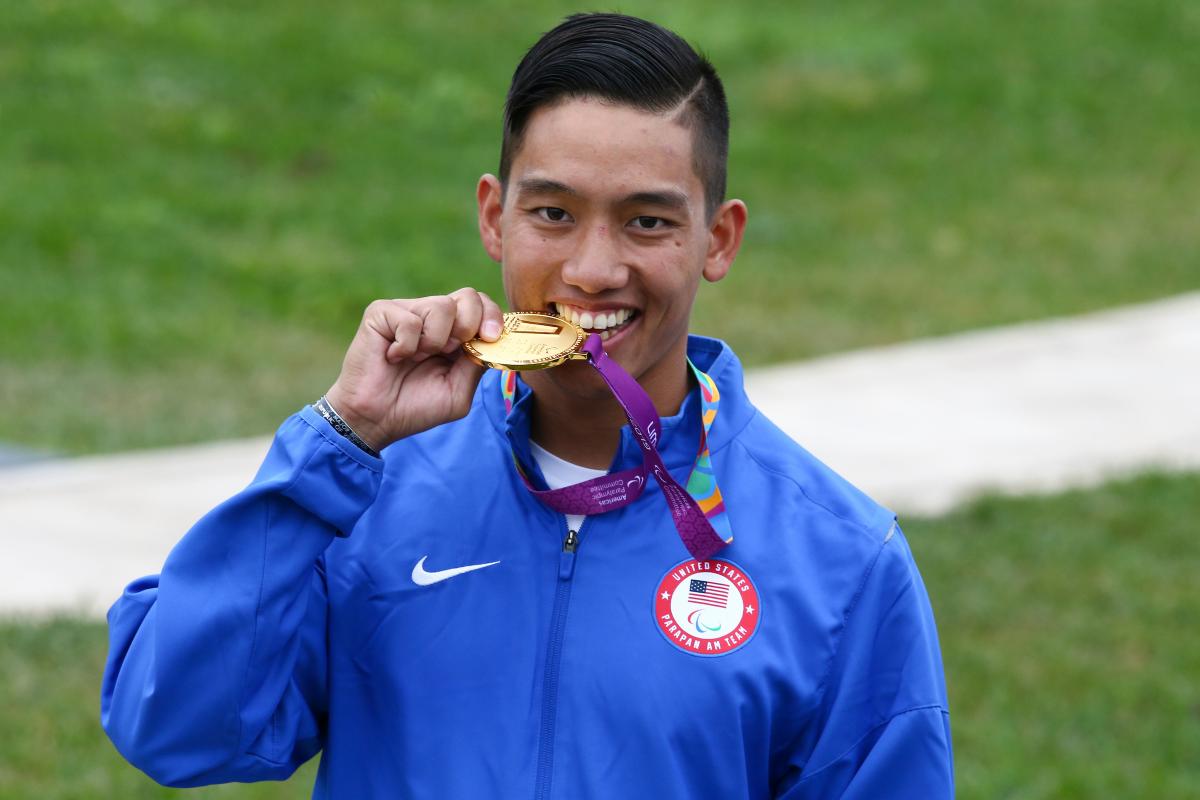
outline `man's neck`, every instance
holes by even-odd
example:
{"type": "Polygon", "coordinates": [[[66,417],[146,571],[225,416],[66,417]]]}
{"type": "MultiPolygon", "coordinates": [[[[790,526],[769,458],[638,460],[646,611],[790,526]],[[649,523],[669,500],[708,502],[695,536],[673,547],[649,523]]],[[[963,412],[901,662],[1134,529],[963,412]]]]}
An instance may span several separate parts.
{"type": "MultiPolygon", "coordinates": [[[[598,374],[586,364],[572,364],[557,368],[558,381],[543,373],[527,374],[526,380],[534,391],[531,424],[531,438],[550,453],[577,465],[597,469],[609,469],[620,442],[620,430],[628,421],[622,408],[598,374]]],[[[682,356],[670,369],[651,370],[639,381],[653,402],[660,417],[676,415],[692,385],[686,361],[682,356]]]]}

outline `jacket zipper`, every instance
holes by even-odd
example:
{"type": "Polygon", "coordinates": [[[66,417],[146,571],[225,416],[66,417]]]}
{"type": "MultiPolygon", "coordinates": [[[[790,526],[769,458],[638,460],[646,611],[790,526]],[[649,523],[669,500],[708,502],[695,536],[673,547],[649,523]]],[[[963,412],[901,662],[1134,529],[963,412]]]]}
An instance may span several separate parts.
{"type": "Polygon", "coordinates": [[[554,748],[554,737],[556,721],[560,662],[568,607],[579,539],[577,531],[569,529],[560,554],[558,581],[552,614],[550,632],[544,676],[535,795],[535,800],[546,800],[549,796],[553,772],[554,748]]]}

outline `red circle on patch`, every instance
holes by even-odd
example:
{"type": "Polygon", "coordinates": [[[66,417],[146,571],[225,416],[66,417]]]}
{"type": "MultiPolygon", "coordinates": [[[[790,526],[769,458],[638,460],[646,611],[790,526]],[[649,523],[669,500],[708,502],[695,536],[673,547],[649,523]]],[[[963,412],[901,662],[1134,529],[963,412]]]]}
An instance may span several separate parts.
{"type": "Polygon", "coordinates": [[[661,633],[674,645],[685,652],[702,656],[718,656],[730,653],[745,645],[756,631],[761,612],[757,590],[749,576],[736,565],[727,561],[711,559],[685,561],[670,570],[661,580],[655,595],[655,619],[661,633]]]}

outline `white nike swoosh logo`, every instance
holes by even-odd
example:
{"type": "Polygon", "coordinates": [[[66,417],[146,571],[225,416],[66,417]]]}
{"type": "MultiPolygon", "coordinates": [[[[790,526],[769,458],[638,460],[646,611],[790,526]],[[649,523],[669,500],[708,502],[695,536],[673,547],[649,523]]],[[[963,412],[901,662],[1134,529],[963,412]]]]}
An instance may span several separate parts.
{"type": "Polygon", "coordinates": [[[427,556],[423,556],[413,568],[411,577],[414,583],[421,586],[431,585],[465,573],[499,564],[500,560],[488,563],[471,565],[431,572],[425,570],[424,566],[427,556]]]}

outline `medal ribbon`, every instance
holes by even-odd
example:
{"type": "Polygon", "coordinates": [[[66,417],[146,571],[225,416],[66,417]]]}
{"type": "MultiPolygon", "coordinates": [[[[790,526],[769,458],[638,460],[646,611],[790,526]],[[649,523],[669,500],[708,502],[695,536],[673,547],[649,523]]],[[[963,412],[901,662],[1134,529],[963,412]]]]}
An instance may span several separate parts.
{"type": "MultiPolygon", "coordinates": [[[[547,506],[561,513],[591,515],[620,508],[635,501],[644,490],[648,474],[653,474],[659,484],[682,542],[693,557],[702,560],[710,558],[733,539],[728,518],[712,467],[706,436],[718,411],[719,395],[715,382],[688,360],[688,364],[700,385],[703,423],[698,454],[685,490],[668,472],[657,449],[662,423],[650,398],[638,383],[604,352],[599,335],[591,334],[581,349],[609,387],[624,410],[643,457],[641,465],[555,490],[540,490],[535,487],[514,454],[517,469],[530,492],[547,506]]],[[[511,412],[515,394],[516,373],[505,369],[500,382],[507,412],[511,412]]]]}

